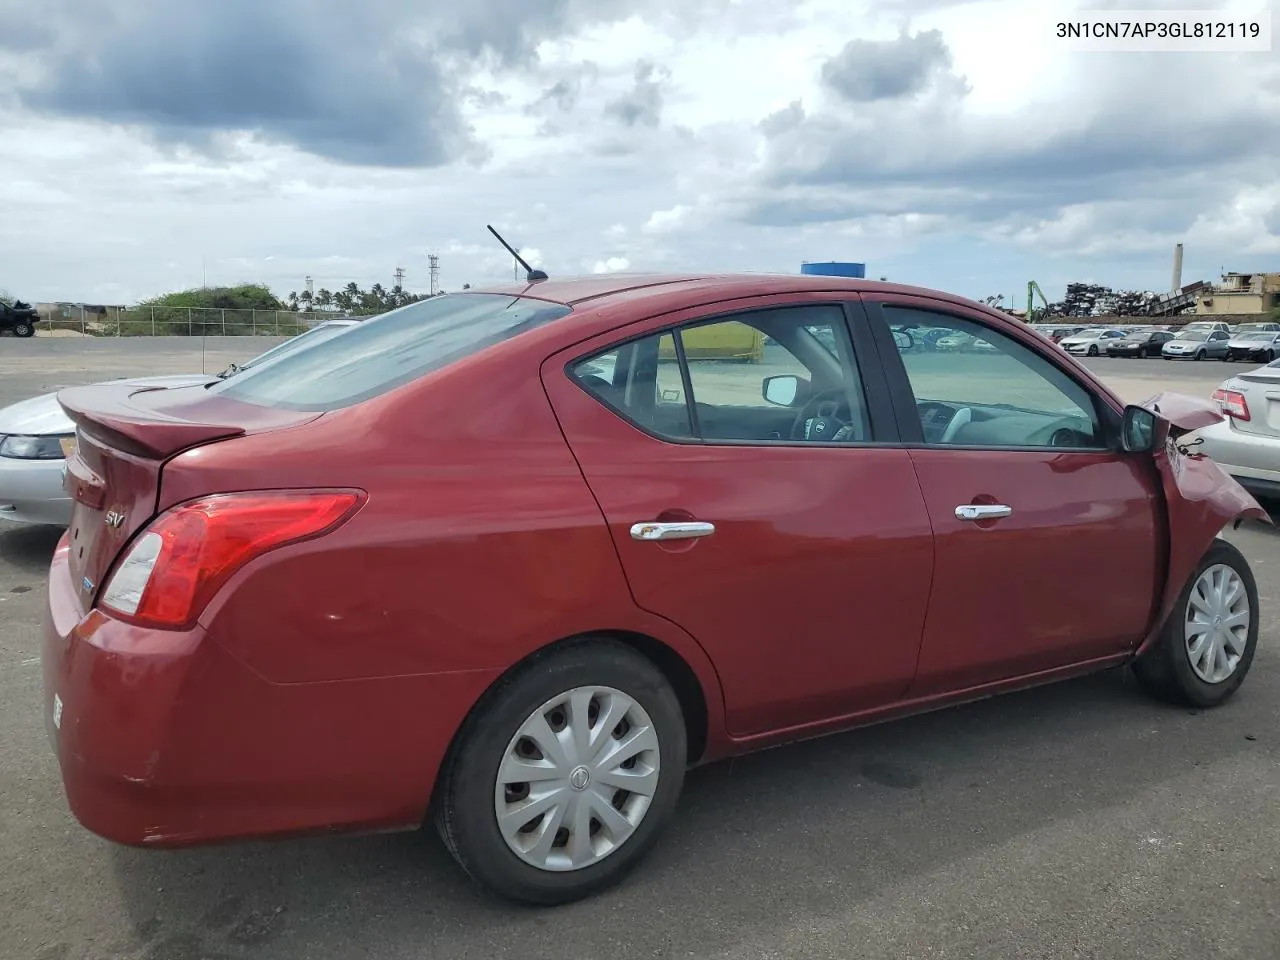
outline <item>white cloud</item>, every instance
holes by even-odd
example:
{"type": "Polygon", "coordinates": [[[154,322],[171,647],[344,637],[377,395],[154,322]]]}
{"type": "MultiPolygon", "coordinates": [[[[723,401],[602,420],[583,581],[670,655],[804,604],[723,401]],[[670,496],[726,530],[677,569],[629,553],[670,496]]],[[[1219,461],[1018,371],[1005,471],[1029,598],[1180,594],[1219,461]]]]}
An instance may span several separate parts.
{"type": "MultiPolygon", "coordinates": [[[[201,282],[265,281],[283,295],[311,274],[319,285],[386,283],[404,266],[409,290],[427,289],[427,254],[439,253],[445,289],[511,278],[512,259],[484,230],[490,222],[534,265],[553,273],[680,269],[797,270],[802,260],[854,259],[891,276],[974,295],[1092,276],[1116,286],[1163,286],[1172,242],[1187,243],[1186,277],[1210,279],[1217,269],[1280,269],[1280,67],[1268,55],[1074,54],[1052,39],[1052,21],[1085,4],[1066,0],[800,0],[796,3],[694,0],[541,0],[517,24],[491,14],[502,5],[481,0],[460,20],[449,20],[441,3],[377,0],[369,24],[405,20],[403,30],[373,30],[327,0],[307,24],[308,37],[348,28],[369,39],[368,58],[423,55],[423,38],[438,37],[432,62],[404,68],[430,88],[364,111],[334,103],[329,78],[291,86],[332,112],[314,127],[295,117],[284,127],[228,95],[186,126],[139,74],[116,75],[109,101],[82,84],[41,99],[22,91],[58,59],[35,45],[9,51],[0,39],[0,285],[25,299],[134,299],[201,282]],[[456,125],[451,139],[432,132],[432,110],[456,125]],[[380,165],[372,145],[379,145],[398,165],[380,165]]],[[[51,0],[32,21],[77,38],[91,25],[80,6],[51,0]]],[[[199,21],[228,27],[253,4],[198,5],[199,21]]],[[[115,0],[120,9],[152,10],[159,0],[115,0]]],[[[146,55],[102,60],[142,71],[146,55]]],[[[348,83],[385,77],[353,66],[348,83]]]]}
{"type": "Polygon", "coordinates": [[[629,269],[631,265],[630,261],[624,257],[611,257],[605,260],[597,261],[592,268],[592,273],[599,274],[623,272],[629,269]]]}
{"type": "Polygon", "coordinates": [[[644,233],[655,234],[667,233],[679,229],[686,224],[693,211],[692,207],[683,204],[679,204],[667,210],[659,210],[652,213],[641,229],[644,233]]]}

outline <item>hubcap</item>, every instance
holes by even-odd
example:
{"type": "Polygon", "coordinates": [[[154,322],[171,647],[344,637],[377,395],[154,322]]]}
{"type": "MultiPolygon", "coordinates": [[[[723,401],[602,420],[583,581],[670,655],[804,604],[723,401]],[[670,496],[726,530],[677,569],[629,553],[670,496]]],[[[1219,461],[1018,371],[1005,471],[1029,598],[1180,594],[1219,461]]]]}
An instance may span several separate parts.
{"type": "Polygon", "coordinates": [[[1227,565],[1217,564],[1205,570],[1192,587],[1185,617],[1185,645],[1190,665],[1197,676],[1206,683],[1215,684],[1225,681],[1234,674],[1246,649],[1250,624],[1249,599],[1242,580],[1236,571],[1227,565]]]}
{"type": "Polygon", "coordinates": [[[525,862],[544,871],[571,871],[590,866],[617,850],[635,831],[647,812],[659,783],[660,755],[656,731],[648,714],[633,698],[611,687],[578,687],[546,702],[521,725],[503,755],[496,782],[495,811],[498,827],[509,847],[525,862]]]}

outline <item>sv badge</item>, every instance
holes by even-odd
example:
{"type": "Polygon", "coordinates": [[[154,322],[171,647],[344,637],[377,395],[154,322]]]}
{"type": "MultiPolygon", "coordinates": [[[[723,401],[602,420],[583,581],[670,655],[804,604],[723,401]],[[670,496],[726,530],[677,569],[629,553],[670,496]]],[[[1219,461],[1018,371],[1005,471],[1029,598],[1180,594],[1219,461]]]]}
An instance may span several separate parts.
{"type": "Polygon", "coordinates": [[[115,529],[120,527],[123,523],[125,519],[125,515],[123,511],[113,509],[105,514],[105,524],[110,528],[115,529]]]}

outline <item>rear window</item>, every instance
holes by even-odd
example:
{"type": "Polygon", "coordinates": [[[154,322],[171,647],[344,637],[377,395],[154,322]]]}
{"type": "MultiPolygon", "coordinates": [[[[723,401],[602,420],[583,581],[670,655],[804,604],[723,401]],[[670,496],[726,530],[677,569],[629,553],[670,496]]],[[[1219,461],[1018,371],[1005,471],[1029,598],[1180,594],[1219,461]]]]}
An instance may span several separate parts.
{"type": "Polygon", "coordinates": [[[262,406],[307,411],[327,411],[349,406],[389,391],[416,378],[568,314],[570,307],[531,298],[466,293],[445,295],[421,301],[366,320],[338,337],[292,352],[256,366],[209,388],[210,393],[262,406]]]}

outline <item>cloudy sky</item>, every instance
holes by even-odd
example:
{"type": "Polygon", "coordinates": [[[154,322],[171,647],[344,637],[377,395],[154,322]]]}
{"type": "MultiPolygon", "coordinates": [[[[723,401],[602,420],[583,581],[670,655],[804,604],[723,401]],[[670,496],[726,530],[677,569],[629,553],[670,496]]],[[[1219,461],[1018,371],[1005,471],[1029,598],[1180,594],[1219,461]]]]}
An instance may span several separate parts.
{"type": "Polygon", "coordinates": [[[1053,38],[1053,23],[1077,9],[1271,9],[1280,2],[987,0],[238,0],[0,0],[0,287],[24,298],[120,303],[199,283],[266,282],[282,296],[312,274],[317,287],[390,282],[399,265],[411,291],[427,288],[427,253],[439,253],[445,289],[510,277],[510,261],[484,231],[491,222],[549,272],[733,270],[796,272],[802,260],[865,260],[869,274],[981,296],[1022,296],[1032,277],[1054,298],[1071,279],[1153,290],[1168,287],[1173,243],[1186,243],[1185,280],[1214,278],[1220,270],[1280,270],[1280,43],[1272,53],[1082,53],[1053,38]]]}

